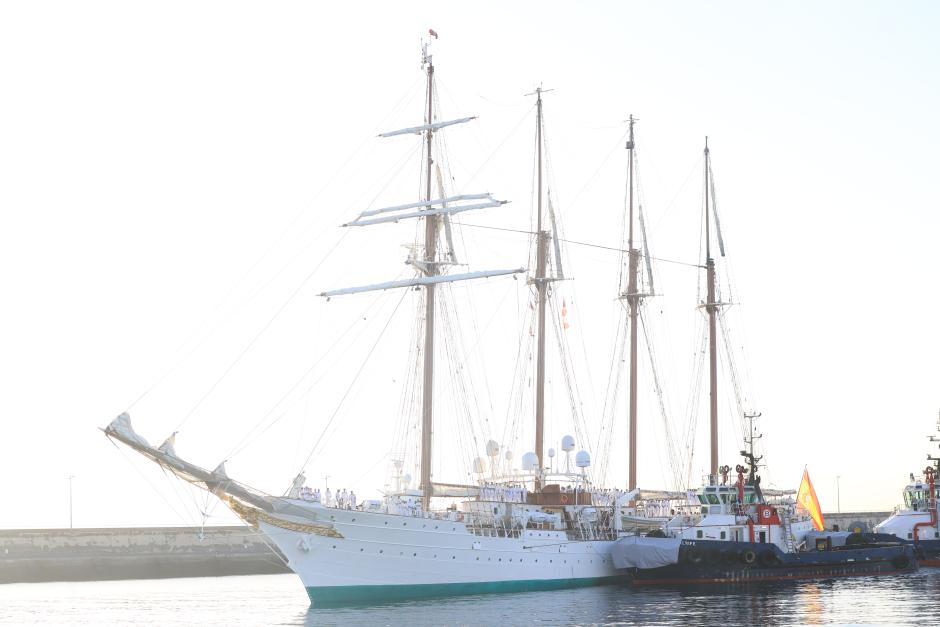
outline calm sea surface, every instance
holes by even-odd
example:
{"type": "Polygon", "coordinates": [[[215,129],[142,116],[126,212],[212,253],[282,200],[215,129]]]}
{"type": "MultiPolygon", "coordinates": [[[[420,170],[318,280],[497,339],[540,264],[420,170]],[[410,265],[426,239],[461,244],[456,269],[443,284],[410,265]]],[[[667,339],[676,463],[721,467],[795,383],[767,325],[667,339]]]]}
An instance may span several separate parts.
{"type": "Polygon", "coordinates": [[[940,569],[924,569],[915,574],[892,577],[805,582],[737,590],[632,590],[627,587],[611,586],[563,591],[474,596],[429,601],[321,610],[310,608],[304,591],[295,575],[289,575],[97,582],[0,585],[0,625],[180,625],[204,627],[215,625],[586,625],[680,625],[690,627],[705,625],[775,625],[886,624],[927,626],[940,625],[940,569]]]}

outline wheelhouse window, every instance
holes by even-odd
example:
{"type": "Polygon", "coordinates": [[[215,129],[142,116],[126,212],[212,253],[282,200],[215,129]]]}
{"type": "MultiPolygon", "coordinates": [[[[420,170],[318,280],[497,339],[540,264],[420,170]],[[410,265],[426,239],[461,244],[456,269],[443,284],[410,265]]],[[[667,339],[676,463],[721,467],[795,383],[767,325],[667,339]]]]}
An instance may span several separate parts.
{"type": "Polygon", "coordinates": [[[706,495],[710,504],[719,504],[719,500],[717,495],[712,493],[710,493],[706,495]]]}

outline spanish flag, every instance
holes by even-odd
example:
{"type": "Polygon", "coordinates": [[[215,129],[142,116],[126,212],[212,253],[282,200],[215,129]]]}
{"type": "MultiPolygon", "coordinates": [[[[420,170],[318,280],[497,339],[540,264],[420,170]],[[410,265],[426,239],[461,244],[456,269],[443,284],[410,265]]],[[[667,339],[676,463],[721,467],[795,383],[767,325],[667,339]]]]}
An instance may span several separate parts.
{"type": "Polygon", "coordinates": [[[808,469],[804,468],[803,477],[797,495],[797,507],[802,509],[808,513],[812,519],[816,530],[820,531],[824,530],[824,518],[814,489],[808,473],[808,469]]]}

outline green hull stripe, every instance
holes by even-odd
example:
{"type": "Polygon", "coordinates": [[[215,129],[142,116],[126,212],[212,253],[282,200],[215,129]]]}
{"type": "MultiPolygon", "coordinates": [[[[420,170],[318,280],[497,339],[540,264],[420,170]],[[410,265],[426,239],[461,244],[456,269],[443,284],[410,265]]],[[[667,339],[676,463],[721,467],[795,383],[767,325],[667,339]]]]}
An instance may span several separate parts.
{"type": "Polygon", "coordinates": [[[329,586],[315,586],[306,588],[309,597],[314,606],[345,604],[365,604],[377,602],[397,601],[451,596],[536,591],[602,585],[628,582],[629,576],[610,576],[609,577],[554,579],[540,579],[439,584],[393,585],[329,586]]]}

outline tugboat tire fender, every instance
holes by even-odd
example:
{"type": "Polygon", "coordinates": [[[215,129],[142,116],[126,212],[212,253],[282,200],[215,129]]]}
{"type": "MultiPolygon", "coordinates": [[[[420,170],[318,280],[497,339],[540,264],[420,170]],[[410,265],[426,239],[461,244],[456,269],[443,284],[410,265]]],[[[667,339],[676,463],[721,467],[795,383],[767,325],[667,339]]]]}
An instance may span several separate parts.
{"type": "Polygon", "coordinates": [[[741,561],[746,564],[753,564],[757,558],[756,553],[752,550],[748,549],[741,553],[741,561]]]}
{"type": "Polygon", "coordinates": [[[762,552],[759,556],[759,562],[763,565],[768,566],[773,564],[777,562],[777,557],[772,550],[767,550],[762,552]]]}
{"type": "Polygon", "coordinates": [[[910,559],[905,555],[899,555],[894,557],[891,561],[893,566],[898,569],[904,569],[908,567],[910,563],[910,559]]]}

